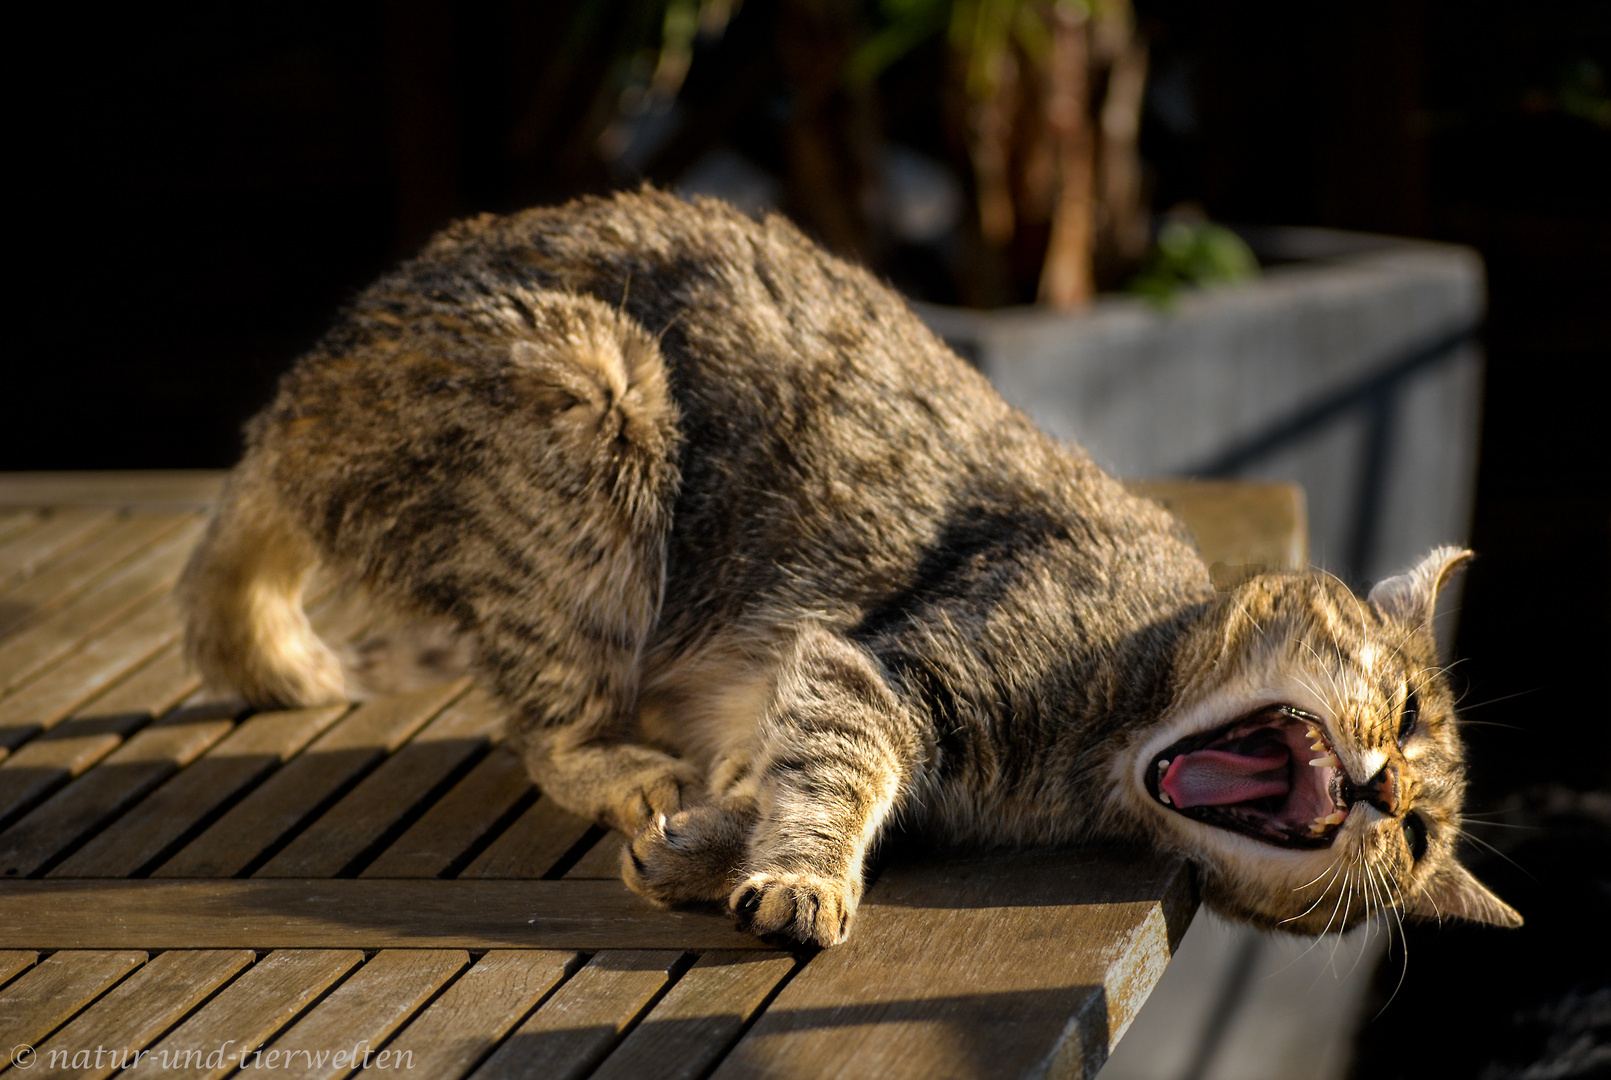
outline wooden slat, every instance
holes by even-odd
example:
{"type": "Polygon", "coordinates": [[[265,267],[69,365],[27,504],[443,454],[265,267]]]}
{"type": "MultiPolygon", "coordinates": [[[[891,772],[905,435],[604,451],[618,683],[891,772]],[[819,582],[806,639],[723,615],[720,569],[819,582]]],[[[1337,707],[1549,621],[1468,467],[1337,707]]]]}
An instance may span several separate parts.
{"type": "Polygon", "coordinates": [[[608,948],[765,949],[761,940],[738,931],[727,916],[706,910],[659,911],[617,882],[320,879],[216,879],[181,881],[146,879],[46,879],[0,882],[0,948],[165,948],[463,948],[479,951],[497,948],[603,949],[608,948]]]}
{"type": "Polygon", "coordinates": [[[380,841],[387,830],[443,783],[473,755],[485,752],[501,724],[501,717],[484,694],[472,691],[440,714],[306,830],[255,873],[260,877],[309,877],[334,876],[380,841]]]}
{"type": "Polygon", "coordinates": [[[146,961],[144,951],[59,951],[0,991],[0,1046],[6,1054],[17,1044],[36,1046],[79,1011],[146,961]]]}
{"type": "Polygon", "coordinates": [[[19,974],[29,969],[37,962],[38,954],[31,950],[9,950],[0,952],[0,987],[8,983],[19,974]]]}
{"type": "MultiPolygon", "coordinates": [[[[260,1066],[278,1077],[317,1080],[345,1075],[366,1061],[365,1051],[376,1050],[438,990],[469,963],[469,956],[461,950],[389,950],[378,954],[258,1056],[253,1054],[251,1070],[260,1066]]],[[[389,1064],[375,1058],[374,1068],[385,1071],[389,1064]]]]}
{"type": "Polygon", "coordinates": [[[162,1066],[160,1076],[215,1080],[235,1070],[239,1055],[258,1049],[335,983],[364,961],[360,950],[282,950],[264,958],[153,1047],[141,1066],[162,1066]],[[222,1054],[208,1062],[216,1050],[227,1045],[228,1060],[222,1054]]]}
{"type": "Polygon", "coordinates": [[[222,816],[218,821],[153,873],[159,877],[228,877],[242,872],[267,849],[340,790],[411,736],[463,689],[460,684],[449,684],[377,699],[360,706],[222,816]]]}
{"type": "Polygon", "coordinates": [[[27,531],[0,547],[0,589],[6,589],[37,572],[52,559],[83,543],[111,525],[117,515],[111,509],[52,509],[37,527],[27,531]]]}
{"type": "MultiPolygon", "coordinates": [[[[109,688],[76,706],[77,716],[88,727],[124,728],[124,735],[153,717],[163,715],[201,690],[201,679],[188,665],[177,642],[161,648],[152,660],[127,674],[109,688]]],[[[325,598],[316,597],[309,607],[309,616],[316,629],[330,640],[344,640],[348,628],[342,618],[351,619],[352,613],[339,610],[325,598]]],[[[6,716],[5,709],[12,700],[37,686],[61,686],[78,658],[72,656],[0,704],[0,716],[6,716]]],[[[25,720],[12,727],[0,725],[0,749],[18,744],[36,732],[25,720]]],[[[115,748],[121,742],[121,735],[98,743],[95,752],[79,760],[83,768],[115,748]]],[[[118,634],[122,626],[107,636],[118,634]]],[[[95,649],[93,642],[87,652],[95,649]]]]}
{"type": "Polygon", "coordinates": [[[668,985],[683,957],[678,952],[607,951],[596,956],[583,967],[511,1035],[475,1074],[476,1080],[564,1080],[585,1075],[616,1045],[622,1033],[668,985]]]}
{"type": "Polygon", "coordinates": [[[89,641],[84,648],[0,700],[0,749],[11,749],[49,729],[131,670],[148,660],[180,635],[180,626],[171,598],[164,595],[105,633],[89,641]]]}
{"type": "Polygon", "coordinates": [[[6,591],[0,606],[0,636],[7,635],[57,609],[148,547],[196,518],[192,515],[140,513],[121,518],[115,524],[69,552],[53,560],[48,567],[6,591]]]}
{"type": "Polygon", "coordinates": [[[652,1075],[657,1080],[698,1080],[721,1058],[781,982],[794,970],[797,961],[786,953],[710,952],[701,957],[592,1075],[592,1080],[634,1080],[652,1075]]]}
{"type": "Polygon", "coordinates": [[[192,519],[96,583],[96,587],[46,616],[34,621],[6,641],[4,666],[0,668],[0,691],[9,692],[67,654],[150,599],[171,589],[203,525],[198,517],[192,519]]]}
{"type": "Polygon", "coordinates": [[[382,878],[436,877],[444,872],[534,790],[523,764],[508,750],[495,748],[362,872],[361,877],[382,878]]]}
{"type": "Polygon", "coordinates": [[[713,1075],[720,1080],[748,1077],[1093,1077],[1161,974],[1190,919],[1194,902],[1189,869],[1176,859],[1120,852],[1044,851],[1001,856],[898,862],[888,867],[869,892],[848,942],[817,955],[792,979],[713,1075]]]}
{"type": "Polygon", "coordinates": [[[0,834],[0,876],[23,877],[45,868],[56,856],[157,787],[162,782],[232,730],[235,721],[216,707],[206,707],[183,709],[139,732],[93,769],[73,781],[0,834]]]}
{"type": "Polygon", "coordinates": [[[618,832],[610,831],[598,840],[564,875],[565,880],[581,880],[585,879],[608,880],[621,878],[621,857],[628,838],[618,832]]]}
{"type": "Polygon", "coordinates": [[[189,698],[201,688],[201,678],[188,667],[178,644],[172,644],[159,651],[153,659],[95,697],[75,708],[75,716],[94,718],[134,713],[160,717],[189,698]]]}
{"type": "Polygon", "coordinates": [[[0,509],[0,552],[13,539],[42,524],[47,519],[47,512],[44,508],[28,507],[0,509]]]}
{"type": "Polygon", "coordinates": [[[138,1053],[213,992],[253,962],[254,954],[248,950],[208,951],[176,950],[161,954],[125,980],[37,1048],[38,1067],[26,1075],[33,1077],[69,1077],[93,1080],[110,1076],[124,1063],[152,1065],[157,1062],[141,1061],[138,1053]],[[104,1058],[96,1051],[110,1051],[104,1058]]]}
{"type": "Polygon", "coordinates": [[[412,1075],[448,1080],[462,1078],[508,1034],[580,962],[577,953],[545,950],[501,950],[488,953],[425,1010],[389,1045],[393,1061],[402,1061],[412,1075]]]}
{"type": "Polygon", "coordinates": [[[260,713],[246,720],[193,764],[178,773],[50,872],[51,877],[121,877],[131,875],[158,857],[222,805],[249,788],[300,751],[348,710],[344,705],[260,713]]]}
{"type": "Polygon", "coordinates": [[[126,714],[82,718],[59,725],[45,737],[34,740],[0,763],[0,823],[6,823],[76,776],[80,775],[118,747],[125,737],[151,721],[147,714],[126,714]]]}
{"type": "Polygon", "coordinates": [[[0,473],[0,506],[89,506],[122,507],[148,505],[202,508],[216,501],[226,473],[219,470],[127,470],[123,471],[49,471],[0,473]]]}
{"type": "Polygon", "coordinates": [[[592,827],[590,823],[560,808],[549,799],[539,798],[458,876],[462,879],[494,879],[539,878],[584,838],[592,827]]]}

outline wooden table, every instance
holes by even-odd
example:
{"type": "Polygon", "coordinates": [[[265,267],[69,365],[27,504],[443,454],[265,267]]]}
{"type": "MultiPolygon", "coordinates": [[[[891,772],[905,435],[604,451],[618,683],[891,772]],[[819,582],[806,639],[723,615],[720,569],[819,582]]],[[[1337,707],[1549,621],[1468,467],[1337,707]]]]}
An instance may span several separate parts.
{"type": "MultiPolygon", "coordinates": [[[[870,888],[849,943],[823,952],[784,952],[738,932],[719,911],[656,911],[626,891],[617,878],[619,839],[553,806],[496,743],[497,717],[483,694],[461,681],[348,706],[251,714],[205,696],[181,660],[171,589],[220,481],[217,473],[0,474],[0,1070],[18,1076],[107,1076],[134,1059],[142,1075],[340,1077],[361,1066],[439,1080],[475,1077],[1093,1076],[1138,1010],[1187,927],[1197,904],[1187,866],[1139,852],[1066,850],[976,857],[893,857],[870,888]]],[[[1304,560],[1302,493],[1286,486],[1157,482],[1143,486],[1187,518],[1221,579],[1252,565],[1293,565],[1304,560]]],[[[363,632],[362,614],[321,598],[311,608],[322,634],[344,639],[363,632]]]]}

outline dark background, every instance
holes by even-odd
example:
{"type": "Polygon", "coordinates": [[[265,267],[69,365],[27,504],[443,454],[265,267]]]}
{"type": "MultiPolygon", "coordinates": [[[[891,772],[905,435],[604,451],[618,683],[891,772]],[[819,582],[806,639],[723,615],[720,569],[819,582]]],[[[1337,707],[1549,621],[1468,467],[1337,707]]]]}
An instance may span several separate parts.
{"type": "MultiPolygon", "coordinates": [[[[1226,222],[1328,225],[1465,242],[1482,251],[1491,280],[1487,381],[1473,547],[1458,644],[1471,721],[1473,831],[1514,862],[1473,847],[1471,861],[1530,921],[1525,931],[1411,930],[1407,982],[1362,1037],[1359,1076],[1463,1076],[1534,1060],[1560,1032],[1538,1009],[1611,980],[1610,789],[1611,524],[1604,379],[1611,365],[1611,130],[1572,112],[1568,96],[1586,61],[1611,72],[1611,4],[1590,0],[1503,4],[1486,0],[1363,0],[1353,3],[1144,1],[1137,3],[1154,52],[1144,143],[1157,211],[1189,200],[1226,222]]],[[[748,0],[718,46],[697,53],[683,92],[706,120],[635,171],[606,168],[588,152],[608,57],[576,44],[573,2],[334,4],[278,1],[192,11],[68,13],[12,47],[19,79],[13,98],[13,305],[0,469],[224,467],[238,454],[238,428],[348,295],[454,215],[554,200],[649,178],[669,182],[706,147],[725,140],[765,167],[781,167],[779,17],[770,0],[748,0]]],[[[911,90],[937,58],[919,49],[885,80],[881,123],[912,146],[936,148],[947,138],[933,102],[911,90]]],[[[921,271],[884,252],[896,283],[923,291],[921,271]]],[[[629,23],[642,4],[591,5],[602,18],[629,23]]]]}

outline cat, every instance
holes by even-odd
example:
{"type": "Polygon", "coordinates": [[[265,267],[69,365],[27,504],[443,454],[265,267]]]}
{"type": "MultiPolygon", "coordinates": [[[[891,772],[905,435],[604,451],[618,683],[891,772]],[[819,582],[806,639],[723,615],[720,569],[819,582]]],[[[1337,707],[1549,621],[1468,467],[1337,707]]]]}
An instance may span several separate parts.
{"type": "Polygon", "coordinates": [[[312,632],[299,600],[316,563],[402,619],[446,626],[508,717],[508,739],[547,798],[629,834],[621,870],[628,886],[659,904],[722,901],[750,931],[824,946],[845,940],[860,900],[868,851],[896,825],[953,845],[1137,843],[1190,857],[1211,906],[1260,927],[1319,934],[1393,912],[1518,926],[1521,919],[1455,861],[1464,774],[1454,704],[1430,631],[1437,592],[1470,553],[1443,547],[1361,598],[1321,571],[1266,573],[1217,593],[1183,525],[1011,408],[872,275],[824,252],[777,214],[758,222],[715,200],[689,200],[649,189],[455,224],[357,298],[247,427],[247,448],[181,581],[189,657],[210,678],[266,708],[343,701],[352,688],[335,653],[312,632]]]}

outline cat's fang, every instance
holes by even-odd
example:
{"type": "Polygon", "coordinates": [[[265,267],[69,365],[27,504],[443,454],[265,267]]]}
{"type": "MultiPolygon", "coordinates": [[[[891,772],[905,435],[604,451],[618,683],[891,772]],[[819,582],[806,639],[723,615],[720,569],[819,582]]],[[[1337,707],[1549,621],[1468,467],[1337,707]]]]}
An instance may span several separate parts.
{"type": "MultiPolygon", "coordinates": [[[[1327,753],[1322,756],[1309,760],[1308,764],[1313,767],[1321,768],[1332,767],[1336,767],[1340,765],[1340,760],[1333,754],[1327,753]]],[[[1312,749],[1323,749],[1317,746],[1312,749]]]]}

